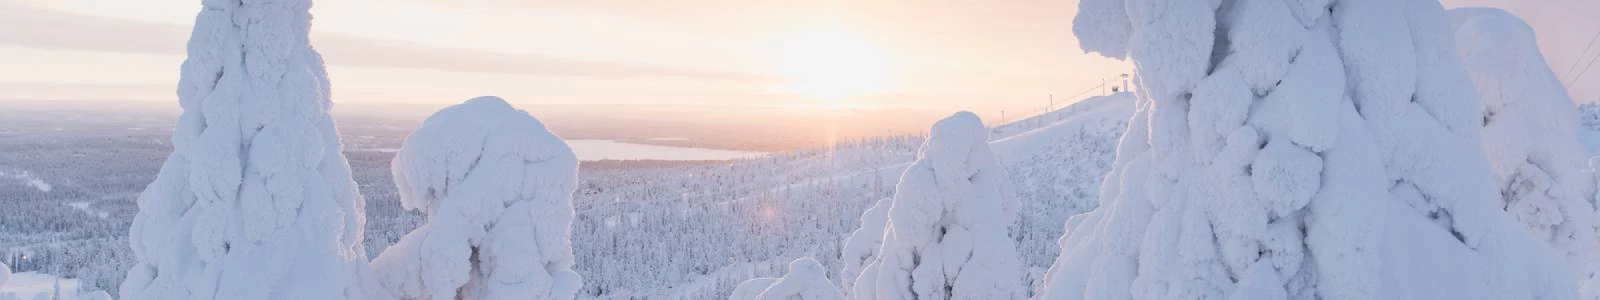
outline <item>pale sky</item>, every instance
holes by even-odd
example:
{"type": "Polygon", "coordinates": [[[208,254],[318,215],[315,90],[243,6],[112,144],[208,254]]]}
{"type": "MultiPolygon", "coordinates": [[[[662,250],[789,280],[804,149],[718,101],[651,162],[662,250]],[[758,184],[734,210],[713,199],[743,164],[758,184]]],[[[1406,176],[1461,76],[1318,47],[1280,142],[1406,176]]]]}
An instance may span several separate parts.
{"type": "MultiPolygon", "coordinates": [[[[1128,64],[1079,51],[1069,29],[1075,1],[1010,1],[1002,4],[952,0],[930,1],[864,0],[840,1],[664,0],[595,1],[435,0],[324,0],[314,6],[313,44],[326,56],[337,101],[457,102],[478,95],[494,94],[527,104],[593,103],[794,106],[904,106],[935,109],[1020,110],[1043,108],[1051,95],[1063,98],[1101,84],[1101,79],[1131,70],[1128,64]]],[[[0,33],[0,98],[140,100],[171,100],[188,32],[199,3],[193,0],[0,0],[0,28],[25,29],[0,33]]]]}
{"type": "MultiPolygon", "coordinates": [[[[838,1],[697,0],[323,0],[315,5],[313,43],[328,61],[336,102],[458,102],[477,95],[497,95],[525,104],[590,104],[910,107],[977,111],[988,116],[999,110],[1024,111],[1042,108],[1052,93],[1061,101],[1131,68],[1127,64],[1080,51],[1070,29],[1077,1],[858,0],[838,1]]],[[[0,55],[0,99],[171,100],[188,32],[199,3],[195,0],[0,0],[0,55]]],[[[1596,0],[1446,0],[1446,5],[1502,5],[1516,13],[1539,16],[1534,22],[1554,66],[1577,65],[1583,43],[1600,28],[1596,0]]],[[[1588,74],[1579,83],[1575,97],[1586,103],[1600,96],[1600,74],[1588,74]]],[[[1587,55],[1600,56],[1600,46],[1587,55]]]]}

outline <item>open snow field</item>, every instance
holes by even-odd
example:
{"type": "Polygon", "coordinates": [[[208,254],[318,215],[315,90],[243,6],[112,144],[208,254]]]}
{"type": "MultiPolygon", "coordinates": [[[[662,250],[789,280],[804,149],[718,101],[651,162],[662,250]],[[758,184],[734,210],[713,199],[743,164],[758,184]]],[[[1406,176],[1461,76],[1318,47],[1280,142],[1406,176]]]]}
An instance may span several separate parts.
{"type": "MultiPolygon", "coordinates": [[[[652,158],[648,161],[584,161],[580,167],[573,228],[575,268],[584,278],[583,296],[603,298],[723,298],[744,279],[781,276],[790,261],[801,256],[814,256],[834,277],[839,270],[839,246],[858,225],[861,213],[876,200],[891,196],[896,181],[923,141],[915,135],[848,140],[829,148],[769,153],[673,147],[676,152],[661,152],[661,146],[602,141],[610,158],[652,158]]],[[[172,117],[167,110],[133,107],[26,112],[13,110],[0,117],[0,154],[6,176],[0,176],[0,210],[21,212],[0,215],[0,256],[19,272],[35,272],[76,279],[85,289],[115,291],[132,261],[126,234],[135,209],[133,200],[153,178],[167,152],[172,117]]],[[[1014,183],[1023,209],[1012,227],[1024,263],[1042,272],[1060,251],[1055,243],[1066,217],[1094,207],[1100,175],[1109,169],[1116,141],[1132,108],[1131,96],[1095,98],[1037,118],[1020,120],[993,130],[993,147],[1014,183]]],[[[367,203],[366,251],[372,258],[422,222],[422,214],[401,210],[389,171],[389,163],[398,145],[416,122],[345,116],[338,120],[355,180],[367,203]]],[[[585,156],[586,141],[572,142],[580,158],[585,156]]],[[[665,142],[683,142],[684,138],[667,138],[665,142]]]]}

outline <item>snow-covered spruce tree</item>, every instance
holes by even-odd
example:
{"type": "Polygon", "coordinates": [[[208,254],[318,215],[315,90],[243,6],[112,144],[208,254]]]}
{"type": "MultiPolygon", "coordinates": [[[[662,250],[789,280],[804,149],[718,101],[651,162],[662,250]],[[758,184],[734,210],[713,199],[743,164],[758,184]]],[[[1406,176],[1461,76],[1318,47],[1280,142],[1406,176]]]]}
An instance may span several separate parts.
{"type": "Polygon", "coordinates": [[[889,209],[893,200],[888,197],[877,201],[862,214],[859,228],[852,232],[841,248],[841,261],[843,265],[839,274],[841,285],[844,291],[851,291],[855,280],[867,265],[875,261],[883,243],[885,228],[887,224],[889,209]]]}
{"type": "Polygon", "coordinates": [[[373,264],[381,283],[398,297],[406,299],[573,299],[582,285],[580,276],[571,269],[574,263],[570,236],[574,210],[570,199],[577,185],[577,160],[571,148],[536,119],[496,97],[478,97],[435,113],[407,138],[390,166],[404,208],[424,212],[428,221],[379,255],[373,264]]]}
{"type": "Polygon", "coordinates": [[[801,257],[791,262],[787,273],[782,278],[759,278],[748,280],[738,286],[728,300],[840,300],[845,299],[844,295],[826,276],[828,271],[818,261],[809,257],[801,257]]]}
{"type": "Polygon", "coordinates": [[[1463,64],[1475,83],[1483,105],[1482,144],[1488,156],[1501,197],[1501,205],[1538,238],[1543,240],[1564,256],[1580,282],[1589,282],[1595,275],[1591,253],[1600,250],[1596,235],[1595,209],[1592,203],[1595,187],[1593,175],[1586,173],[1587,155],[1578,138],[1579,121],[1578,110],[1563,85],[1546,63],[1538,47],[1533,29],[1519,18],[1503,10],[1490,8],[1462,8],[1449,11],[1463,64]]]}
{"type": "Polygon", "coordinates": [[[330,114],[330,92],[322,58],[309,44],[310,0],[241,1],[237,0],[205,0],[196,20],[178,86],[179,101],[182,111],[172,137],[173,150],[155,179],[138,198],[139,211],[133,222],[129,239],[137,260],[120,288],[123,299],[369,299],[372,286],[366,256],[362,250],[364,207],[341,151],[342,146],[330,114]]]}
{"type": "Polygon", "coordinates": [[[853,299],[1018,299],[1027,297],[1026,274],[1008,230],[1015,218],[1018,202],[1011,196],[1005,171],[998,167],[987,142],[987,130],[977,116],[969,112],[961,112],[933,124],[929,139],[920,151],[917,158],[901,177],[890,205],[883,244],[875,260],[866,267],[854,284],[853,299]]]}
{"type": "Polygon", "coordinates": [[[1118,149],[1114,167],[1102,185],[1099,208],[1068,220],[1061,253],[1046,276],[1044,299],[1571,299],[1577,289],[1552,251],[1527,233],[1499,205],[1493,175],[1479,143],[1480,109],[1472,83],[1461,66],[1445,12],[1434,0],[1232,0],[1210,1],[1144,0],[1083,0],[1073,29],[1086,50],[1133,61],[1139,74],[1139,107],[1118,149]]]}

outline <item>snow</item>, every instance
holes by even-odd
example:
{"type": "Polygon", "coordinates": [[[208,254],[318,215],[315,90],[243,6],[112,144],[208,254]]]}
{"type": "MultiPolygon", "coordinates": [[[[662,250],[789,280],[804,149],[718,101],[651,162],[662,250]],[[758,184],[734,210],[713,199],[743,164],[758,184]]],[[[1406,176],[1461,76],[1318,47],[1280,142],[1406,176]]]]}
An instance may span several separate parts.
{"type": "Polygon", "coordinates": [[[101,219],[108,219],[110,215],[110,212],[102,211],[93,208],[89,202],[81,201],[67,203],[67,206],[84,213],[90,215],[97,217],[101,219]]]}
{"type": "Polygon", "coordinates": [[[1600,103],[1588,103],[1579,105],[1580,125],[1578,132],[1580,143],[1585,146],[1586,153],[1592,155],[1600,154],[1600,103]]]}
{"type": "Polygon", "coordinates": [[[8,171],[0,170],[0,177],[7,177],[18,181],[41,192],[50,192],[53,190],[54,186],[48,182],[43,180],[27,170],[14,170],[8,171]]]}
{"type": "Polygon", "coordinates": [[[1252,181],[1256,199],[1266,200],[1262,203],[1277,217],[1287,217],[1306,206],[1320,188],[1320,176],[1323,170],[1323,159],[1307,149],[1297,147],[1290,143],[1278,142],[1269,142],[1266,148],[1259,153],[1252,167],[1252,181]]]}
{"type": "Polygon", "coordinates": [[[0,300],[23,299],[93,300],[111,299],[109,295],[102,291],[84,291],[82,283],[76,279],[67,279],[35,272],[24,272],[13,274],[9,274],[10,280],[6,280],[8,272],[4,264],[0,262],[0,300]]]}
{"type": "MultiPolygon", "coordinates": [[[[634,185],[607,184],[634,179],[604,179],[603,171],[585,170],[588,181],[605,189],[606,193],[590,195],[581,187],[577,201],[580,220],[587,214],[595,221],[574,223],[578,232],[595,232],[575,235],[580,266],[589,266],[583,298],[594,295],[604,299],[627,298],[698,299],[727,297],[740,283],[753,278],[781,276],[790,262],[799,257],[812,256],[831,270],[829,277],[842,284],[860,276],[844,276],[845,248],[875,253],[882,245],[840,247],[852,237],[882,238],[882,234],[852,235],[852,231],[873,228],[860,220],[868,209],[893,192],[892,186],[909,165],[923,139],[919,138],[846,144],[822,151],[778,153],[767,159],[739,161],[694,172],[677,168],[653,172],[626,171],[627,177],[659,183],[638,187],[662,187],[621,193],[634,185]],[[732,223],[723,221],[723,210],[740,220],[732,223]],[[604,227],[607,220],[617,223],[614,229],[604,227]],[[711,234],[685,234],[681,232],[707,232],[711,234]]],[[[1016,184],[1020,210],[1011,225],[1024,265],[1038,271],[1028,278],[1038,278],[1060,251],[1055,242],[1067,217],[1093,208],[1100,179],[1110,166],[1114,149],[1133,107],[1133,95],[1125,93],[1104,97],[1092,97],[1038,118],[993,127],[990,144],[1005,171],[1016,184]]],[[[891,199],[879,207],[886,215],[891,199]]]]}
{"type": "Polygon", "coordinates": [[[1596,42],[1595,28],[1600,28],[1600,18],[1594,18],[1600,11],[1600,1],[1584,0],[1543,0],[1537,1],[1515,0],[1441,0],[1448,7],[1491,7],[1500,8],[1520,17],[1533,28],[1538,38],[1539,49],[1558,78],[1564,82],[1568,92],[1577,103],[1586,104],[1600,102],[1600,75],[1600,63],[1596,63],[1598,45],[1590,45],[1596,42]]]}
{"type": "Polygon", "coordinates": [[[757,299],[780,278],[766,277],[748,279],[743,282],[734,289],[728,299],[733,300],[740,300],[745,299],[752,300],[757,299]]]}
{"type": "Polygon", "coordinates": [[[567,142],[582,161],[615,160],[669,160],[692,161],[745,159],[757,158],[767,155],[762,152],[680,147],[629,143],[607,140],[571,140],[567,142]]]}
{"type": "MultiPolygon", "coordinates": [[[[1078,102],[1051,114],[1057,115],[1044,126],[1021,132],[991,141],[990,145],[996,156],[1006,159],[1009,164],[1034,155],[1044,154],[1051,144],[1063,143],[1062,139],[1084,135],[1084,131],[1096,131],[1112,127],[1125,126],[1126,120],[1133,112],[1135,99],[1132,93],[1123,92],[1107,96],[1092,97],[1078,102]]],[[[1076,160],[1085,158],[1071,158],[1066,160],[1076,160]]],[[[1117,130],[1116,134],[1120,135],[1122,130],[1117,130]]],[[[1110,137],[1112,141],[1118,137],[1110,137]]]]}
{"type": "MultiPolygon", "coordinates": [[[[1532,27],[1506,11],[1490,8],[1458,8],[1449,11],[1462,61],[1475,83],[1482,100],[1482,144],[1492,166],[1502,205],[1536,237],[1555,249],[1577,273],[1574,278],[1592,285],[1596,284],[1593,252],[1600,246],[1596,238],[1595,208],[1591,201],[1596,189],[1593,175],[1583,172],[1589,155],[1579,140],[1578,110],[1562,85],[1541,54],[1532,27]]],[[[1600,295],[1585,295],[1586,299],[1600,299],[1600,295]]]]}
{"type": "Polygon", "coordinates": [[[861,275],[865,267],[876,260],[883,242],[892,198],[886,198],[877,201],[862,214],[859,228],[851,233],[840,250],[843,265],[840,272],[841,286],[847,291],[852,290],[857,277],[861,275]]]}
{"type": "Polygon", "coordinates": [[[1127,51],[1128,38],[1131,25],[1124,12],[1125,0],[1081,0],[1078,7],[1079,14],[1073,20],[1073,31],[1086,52],[1094,52],[1113,58],[1124,58],[1127,51]]]}
{"type": "Polygon", "coordinates": [[[1493,172],[1481,146],[1477,95],[1467,71],[1460,63],[1448,20],[1439,4],[1426,0],[1275,1],[1271,0],[1209,1],[1125,0],[1125,11],[1080,9],[1075,32],[1101,32],[1080,35],[1085,51],[1127,51],[1102,55],[1132,59],[1140,79],[1138,106],[1102,187],[1096,210],[1070,218],[1060,242],[1062,252],[1045,276],[1039,299],[1572,299],[1576,288],[1548,247],[1537,242],[1497,205],[1493,172]]]}
{"type": "MultiPolygon", "coordinates": [[[[1208,80],[1219,77],[1240,80],[1255,94],[1267,94],[1273,91],[1293,66],[1292,62],[1306,40],[1308,26],[1301,25],[1285,1],[1237,1],[1228,18],[1230,25],[1226,41],[1232,44],[1218,47],[1231,47],[1232,53],[1223,53],[1230,56],[1223,66],[1238,72],[1223,73],[1229,76],[1211,76],[1208,80]],[[1240,76],[1233,78],[1234,73],[1240,76]]],[[[1241,108],[1234,110],[1233,117],[1223,116],[1225,120],[1238,121],[1234,126],[1242,124],[1249,97],[1237,97],[1215,98],[1230,102],[1244,102],[1245,105],[1231,105],[1241,108]]],[[[1218,89],[1238,89],[1238,85],[1223,79],[1218,89]]],[[[1195,102],[1196,107],[1204,102],[1195,102]]]]}
{"type": "Polygon", "coordinates": [[[173,135],[173,151],[157,176],[136,201],[140,209],[128,237],[137,260],[120,289],[124,299],[366,299],[376,286],[365,279],[370,271],[363,251],[364,207],[351,176],[332,117],[329,84],[322,59],[309,44],[310,0],[291,0],[243,3],[239,1],[206,0],[198,14],[179,81],[179,103],[183,110],[173,135]]]}
{"type": "Polygon", "coordinates": [[[780,278],[757,278],[746,281],[739,286],[729,298],[731,300],[839,300],[845,299],[844,294],[826,277],[827,271],[818,261],[809,257],[802,257],[791,262],[787,274],[780,278]]]}
{"type": "MultiPolygon", "coordinates": [[[[686,180],[634,190],[598,183],[591,209],[604,229],[579,234],[616,253],[594,254],[597,275],[583,296],[706,299],[732,291],[731,299],[938,298],[1016,299],[1036,295],[1041,299],[1577,299],[1576,281],[1595,282],[1595,174],[1583,172],[1584,149],[1571,101],[1543,61],[1529,26],[1502,11],[1475,9],[1445,11],[1429,0],[1083,0],[1074,25],[1085,51],[1134,60],[1140,92],[1090,100],[1041,130],[988,129],[970,112],[939,121],[913,163],[902,147],[762,157],[772,163],[676,169],[628,177],[638,181],[717,174],[728,178],[686,180]],[[904,171],[890,199],[869,181],[904,171]],[[772,240],[702,247],[728,235],[763,236],[772,240]],[[687,244],[662,244],[630,237],[649,233],[683,239],[687,244]],[[1057,248],[1033,247],[1041,237],[1058,238],[1057,248]],[[858,228],[837,244],[863,207],[858,228]],[[1028,268],[1055,259],[1043,276],[1028,268]],[[840,267],[837,287],[828,279],[830,265],[840,267]]],[[[130,240],[139,260],[122,291],[130,299],[572,298],[585,286],[575,269],[573,228],[578,146],[549,132],[538,120],[498,98],[484,96],[438,112],[398,148],[392,165],[403,207],[426,215],[427,224],[406,235],[368,266],[360,248],[364,212],[327,111],[332,105],[320,59],[308,44],[308,1],[252,2],[209,0],[197,23],[180,90],[181,116],[171,158],[143,195],[130,240]]],[[[18,274],[9,287],[0,271],[0,292],[55,290],[35,273],[18,274]]],[[[91,214],[90,202],[63,202],[91,214]]]]}
{"type": "Polygon", "coordinates": [[[1054,122],[1039,128],[992,141],[990,145],[1008,173],[1021,203],[1017,221],[1013,226],[1024,263],[1037,271],[1035,279],[1042,278],[1044,271],[1061,251],[1057,241],[1065,231],[1061,224],[1070,217],[1094,209],[1098,204],[1099,185],[1115,159],[1116,146],[1122,135],[1134,110],[1135,98],[1131,93],[1119,93],[1108,96],[1085,99],[1055,113],[1054,122]]]}
{"type": "Polygon", "coordinates": [[[582,286],[581,278],[573,269],[571,223],[574,216],[571,196],[577,185],[577,159],[571,148],[536,119],[496,97],[480,97],[437,111],[406,139],[391,166],[404,208],[424,212],[429,222],[409,233],[372,262],[382,284],[400,299],[506,299],[522,297],[541,299],[572,299],[582,286]]]}
{"type": "Polygon", "coordinates": [[[852,297],[858,299],[909,299],[920,298],[943,299],[1018,299],[1026,297],[1026,271],[1020,261],[1008,227],[1016,216],[1018,204],[987,143],[987,130],[977,116],[969,112],[962,112],[935,123],[916,161],[905,171],[895,189],[883,244],[876,257],[855,281],[852,297]]]}

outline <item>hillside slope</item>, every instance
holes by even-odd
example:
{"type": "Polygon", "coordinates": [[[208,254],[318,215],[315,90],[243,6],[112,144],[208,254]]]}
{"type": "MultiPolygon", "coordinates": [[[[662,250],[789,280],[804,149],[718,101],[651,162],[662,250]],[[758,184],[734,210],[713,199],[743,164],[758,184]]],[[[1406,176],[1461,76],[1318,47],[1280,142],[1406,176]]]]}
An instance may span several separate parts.
{"type": "MultiPolygon", "coordinates": [[[[688,177],[745,178],[750,171],[770,175],[761,179],[741,179],[727,187],[740,197],[701,200],[696,194],[655,208],[675,207],[669,218],[646,213],[632,201],[609,202],[607,209],[586,209],[580,204],[577,243],[581,273],[599,282],[589,282],[587,296],[611,299],[637,297],[676,299],[724,298],[740,283],[748,279],[783,275],[784,265],[798,257],[813,256],[828,268],[830,278],[838,279],[841,268],[840,247],[851,231],[859,227],[860,215],[877,200],[893,194],[894,183],[909,164],[921,138],[891,142],[871,142],[845,145],[831,150],[738,162],[688,177]],[[616,209],[631,211],[602,224],[658,232],[693,233],[670,238],[669,253],[629,250],[603,252],[585,251],[609,246],[589,246],[585,239],[608,241],[614,232],[607,230],[585,237],[582,221],[585,217],[616,209]],[[643,274],[621,270],[637,270],[640,264],[664,266],[643,274]],[[717,201],[713,209],[699,209],[699,201],[717,201]],[[623,264],[594,265],[610,259],[626,260],[623,264]]],[[[1087,99],[1047,115],[1041,125],[1014,123],[997,126],[1004,131],[991,129],[991,146],[1015,189],[1022,208],[1010,228],[1023,263],[1033,269],[1031,276],[1036,281],[1059,251],[1057,244],[1067,217],[1095,208],[1101,178],[1110,167],[1116,144],[1134,107],[1131,93],[1087,99]]],[[[657,234],[634,233],[615,236],[630,241],[628,245],[669,238],[657,234]]]]}

